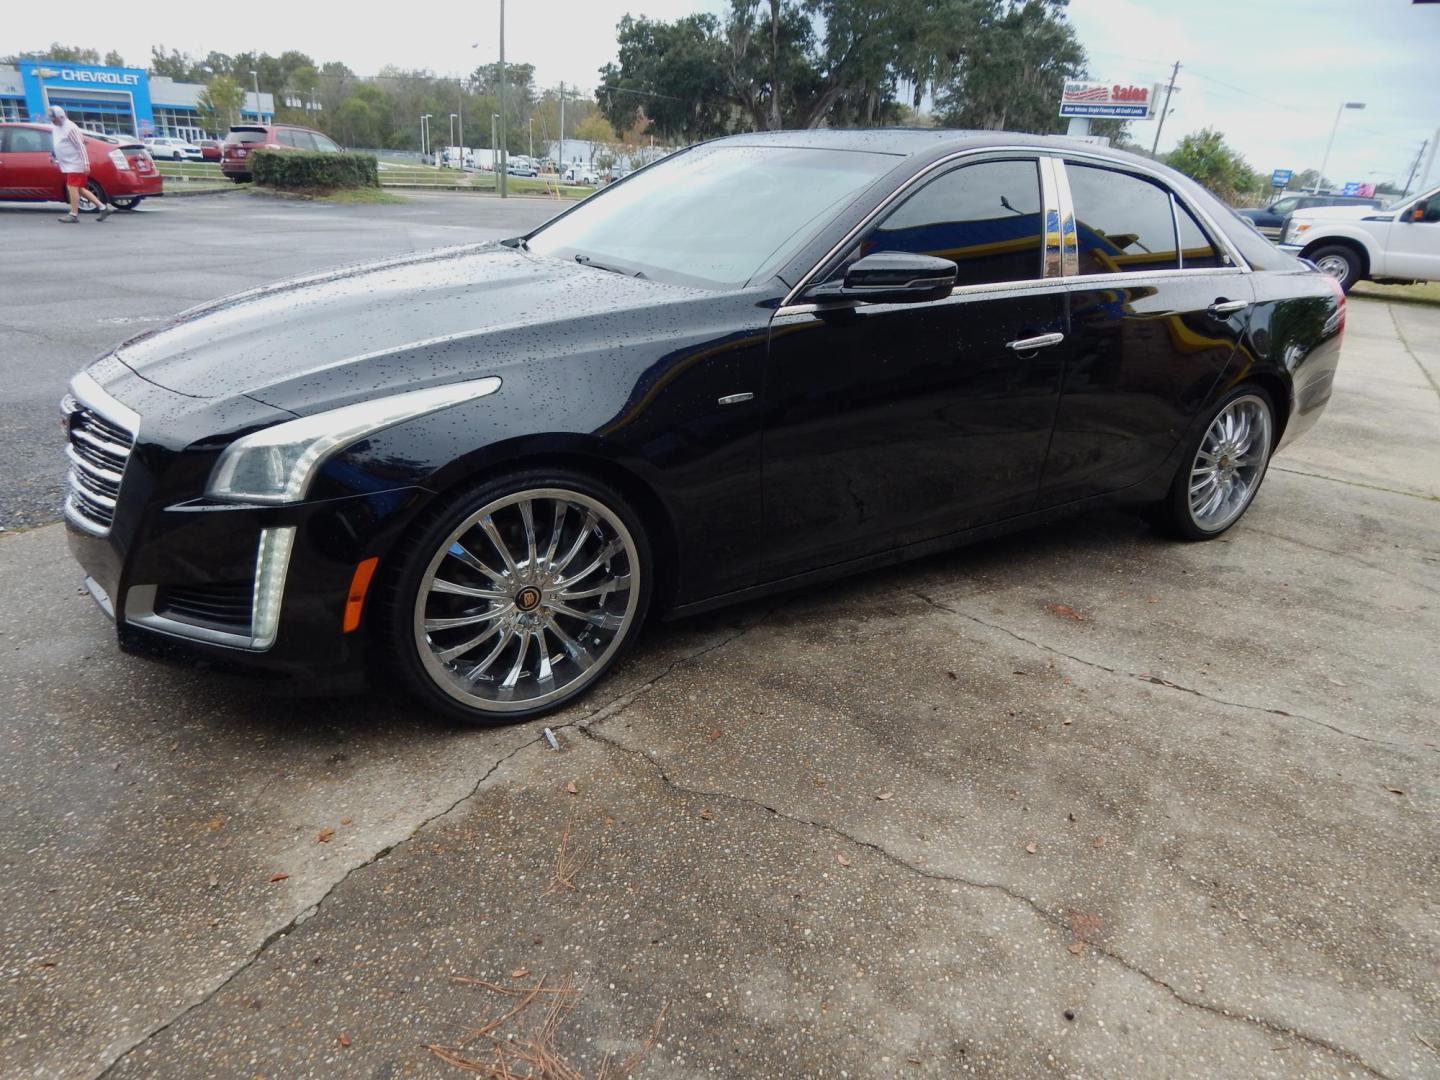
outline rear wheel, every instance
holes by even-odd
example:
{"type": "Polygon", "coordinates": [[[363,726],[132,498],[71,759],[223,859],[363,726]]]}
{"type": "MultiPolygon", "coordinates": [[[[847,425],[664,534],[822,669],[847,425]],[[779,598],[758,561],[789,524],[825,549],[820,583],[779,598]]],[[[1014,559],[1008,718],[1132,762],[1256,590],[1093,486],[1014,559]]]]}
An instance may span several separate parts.
{"type": "Polygon", "coordinates": [[[1242,385],[1224,397],[1214,409],[1206,426],[1189,441],[1167,499],[1158,507],[1160,523],[1165,530],[1186,540],[1211,540],[1223,534],[1243,516],[1259,490],[1267,468],[1274,439],[1274,409],[1267,395],[1257,387],[1242,385]]]}
{"type": "Polygon", "coordinates": [[[1314,250],[1308,257],[1322,271],[1335,278],[1347,295],[1351,288],[1360,278],[1362,270],[1360,258],[1353,249],[1342,245],[1331,245],[1314,250]]]}
{"type": "MultiPolygon", "coordinates": [[[[103,206],[107,201],[103,187],[96,181],[92,179],[86,182],[86,190],[103,206]]],[[[80,204],[80,211],[86,213],[96,213],[99,208],[81,199],[80,204]]]]}
{"type": "Polygon", "coordinates": [[[491,724],[515,722],[558,709],[579,697],[605,674],[637,634],[649,600],[652,572],[650,547],[641,520],[620,493],[584,474],[536,469],[481,484],[430,515],[392,555],[394,574],[387,586],[383,612],[390,649],[408,689],[431,708],[468,723],[491,724]]]}
{"type": "Polygon", "coordinates": [[[115,198],[110,204],[119,209],[128,211],[136,209],[143,200],[144,196],[134,196],[136,197],[115,198]]]}

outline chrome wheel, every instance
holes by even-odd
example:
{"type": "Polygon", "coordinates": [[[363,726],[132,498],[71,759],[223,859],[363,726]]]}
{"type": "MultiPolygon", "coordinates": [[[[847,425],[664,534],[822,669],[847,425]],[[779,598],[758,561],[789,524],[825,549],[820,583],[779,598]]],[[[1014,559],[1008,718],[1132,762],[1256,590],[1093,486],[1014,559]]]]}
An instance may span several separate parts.
{"type": "Polygon", "coordinates": [[[1350,261],[1338,254],[1330,254],[1322,257],[1315,263],[1318,269],[1338,280],[1343,286],[1348,280],[1351,273],[1350,261]]]}
{"type": "Polygon", "coordinates": [[[1255,394],[1246,394],[1231,401],[1217,414],[1200,443],[1190,472],[1188,502],[1191,518],[1196,527],[1206,532],[1217,532],[1231,524],[1246,508],[1256,492],[1265,470],[1271,445],[1272,418],[1268,403],[1255,394]]]}
{"type": "Polygon", "coordinates": [[[640,595],[641,562],[634,539],[619,516],[595,498],[562,488],[539,488],[502,496],[469,515],[437,549],[420,581],[413,613],[414,637],[424,666],[438,687],[470,708],[501,713],[535,709],[576,692],[602,671],[635,622],[640,595]]]}

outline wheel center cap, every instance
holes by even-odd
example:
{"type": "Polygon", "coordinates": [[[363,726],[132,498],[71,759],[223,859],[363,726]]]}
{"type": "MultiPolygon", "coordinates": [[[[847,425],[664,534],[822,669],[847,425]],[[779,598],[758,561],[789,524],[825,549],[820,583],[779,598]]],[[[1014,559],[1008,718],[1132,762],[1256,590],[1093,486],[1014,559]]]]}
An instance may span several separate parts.
{"type": "Polygon", "coordinates": [[[518,610],[525,612],[533,611],[539,604],[541,600],[541,593],[539,589],[532,586],[526,586],[517,593],[515,599],[515,604],[518,610]]]}

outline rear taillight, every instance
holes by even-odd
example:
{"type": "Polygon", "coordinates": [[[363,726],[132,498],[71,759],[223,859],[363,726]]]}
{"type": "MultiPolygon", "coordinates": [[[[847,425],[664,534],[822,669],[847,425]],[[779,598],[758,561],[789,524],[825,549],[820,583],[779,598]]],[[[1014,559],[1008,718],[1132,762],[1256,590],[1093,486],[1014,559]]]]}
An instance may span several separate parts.
{"type": "Polygon", "coordinates": [[[118,170],[129,171],[131,167],[129,161],[119,148],[110,150],[108,155],[109,159],[118,170]]]}
{"type": "Polygon", "coordinates": [[[1346,324],[1347,306],[1347,297],[1339,281],[1327,273],[1325,276],[1335,295],[1337,304],[1337,309],[1333,319],[1335,326],[1336,337],[1343,336],[1346,324]]]}

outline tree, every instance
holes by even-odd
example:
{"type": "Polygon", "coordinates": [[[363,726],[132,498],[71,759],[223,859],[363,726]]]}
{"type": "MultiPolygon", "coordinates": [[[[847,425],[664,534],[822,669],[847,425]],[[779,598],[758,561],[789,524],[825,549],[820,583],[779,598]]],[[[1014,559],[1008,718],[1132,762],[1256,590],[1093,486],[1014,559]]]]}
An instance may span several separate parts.
{"type": "MultiPolygon", "coordinates": [[[[588,143],[589,159],[593,164],[596,160],[596,149],[597,145],[607,148],[616,141],[616,135],[612,126],[603,115],[595,113],[578,122],[573,130],[574,137],[588,143]]],[[[613,154],[610,159],[613,163],[613,154]]]]}
{"type": "Polygon", "coordinates": [[[219,131],[222,126],[236,123],[238,110],[245,104],[246,93],[234,79],[227,75],[221,75],[213,78],[199,97],[198,106],[206,127],[213,131],[219,131]]]}
{"type": "Polygon", "coordinates": [[[1187,135],[1181,139],[1174,150],[1164,156],[1165,163],[1192,178],[1224,201],[1233,202],[1242,196],[1268,187],[1268,177],[1260,177],[1240,154],[1227,146],[1220,132],[1208,128],[1187,135]]]}
{"type": "Polygon", "coordinates": [[[1298,191],[1308,191],[1316,188],[1329,189],[1332,183],[1321,175],[1318,170],[1311,168],[1294,174],[1286,188],[1298,191]]]}
{"type": "Polygon", "coordinates": [[[122,67],[126,66],[123,58],[119,52],[114,50],[109,50],[104,57],[104,65],[111,67],[122,67]]]}
{"type": "Polygon", "coordinates": [[[54,41],[46,50],[20,53],[0,58],[0,63],[12,66],[20,60],[48,60],[96,65],[100,64],[100,54],[94,49],[65,45],[54,41]]]}
{"type": "Polygon", "coordinates": [[[673,23],[624,16],[617,29],[618,63],[607,63],[600,71],[601,83],[595,94],[607,121],[621,131],[632,126],[637,115],[644,115],[660,137],[693,143],[728,131],[727,85],[717,19],[709,14],[688,16],[673,23]]]}
{"type": "Polygon", "coordinates": [[[1087,59],[1072,26],[1063,19],[1064,0],[1012,0],[996,3],[979,20],[963,57],[942,84],[937,96],[937,115],[946,126],[1045,133],[1062,131],[1065,123],[1057,114],[1064,82],[1082,74],[1087,59]]]}

